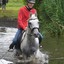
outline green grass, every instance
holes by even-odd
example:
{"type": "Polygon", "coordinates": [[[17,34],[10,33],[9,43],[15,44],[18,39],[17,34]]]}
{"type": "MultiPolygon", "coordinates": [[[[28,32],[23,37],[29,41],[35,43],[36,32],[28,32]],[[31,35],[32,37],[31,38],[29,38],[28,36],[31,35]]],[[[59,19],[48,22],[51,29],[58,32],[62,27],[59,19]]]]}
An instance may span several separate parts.
{"type": "Polygon", "coordinates": [[[21,7],[24,5],[22,1],[23,0],[17,0],[19,1],[15,0],[9,0],[9,1],[6,5],[6,9],[3,13],[2,8],[0,8],[0,17],[4,17],[7,16],[5,17],[17,18],[18,14],[18,11],[20,8],[21,7]]]}

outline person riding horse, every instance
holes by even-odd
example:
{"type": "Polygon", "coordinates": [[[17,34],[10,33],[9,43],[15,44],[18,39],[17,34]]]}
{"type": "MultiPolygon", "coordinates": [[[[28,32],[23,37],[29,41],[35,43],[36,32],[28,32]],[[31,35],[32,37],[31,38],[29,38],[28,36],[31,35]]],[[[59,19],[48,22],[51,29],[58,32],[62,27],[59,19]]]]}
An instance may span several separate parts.
{"type": "MultiPolygon", "coordinates": [[[[34,14],[38,13],[35,11],[37,10],[33,8],[34,4],[35,4],[35,0],[27,0],[27,5],[22,7],[23,8],[20,8],[18,15],[18,30],[14,38],[12,43],[10,44],[9,49],[9,50],[14,48],[14,47],[17,43],[18,45],[20,41],[23,33],[22,32],[26,30],[28,25],[28,20],[30,16],[30,13],[34,14]]],[[[42,36],[39,32],[39,42],[41,42],[42,38],[42,36]]]]}

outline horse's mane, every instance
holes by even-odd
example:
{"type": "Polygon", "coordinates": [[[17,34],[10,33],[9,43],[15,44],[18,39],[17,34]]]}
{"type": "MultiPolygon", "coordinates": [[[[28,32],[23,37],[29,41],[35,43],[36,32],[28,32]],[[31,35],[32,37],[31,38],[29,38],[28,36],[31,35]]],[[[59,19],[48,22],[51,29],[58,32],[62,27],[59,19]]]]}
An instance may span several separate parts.
{"type": "Polygon", "coordinates": [[[37,18],[37,15],[35,14],[31,14],[29,19],[33,19],[37,18]]]}

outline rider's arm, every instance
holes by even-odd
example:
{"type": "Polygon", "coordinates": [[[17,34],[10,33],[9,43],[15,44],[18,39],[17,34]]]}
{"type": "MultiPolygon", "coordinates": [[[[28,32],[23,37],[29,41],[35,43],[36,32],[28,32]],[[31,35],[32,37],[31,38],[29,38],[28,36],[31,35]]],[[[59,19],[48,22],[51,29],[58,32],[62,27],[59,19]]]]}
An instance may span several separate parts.
{"type": "Polygon", "coordinates": [[[20,8],[18,15],[18,23],[20,27],[21,27],[24,31],[25,27],[22,21],[22,16],[23,14],[21,9],[20,8]]]}

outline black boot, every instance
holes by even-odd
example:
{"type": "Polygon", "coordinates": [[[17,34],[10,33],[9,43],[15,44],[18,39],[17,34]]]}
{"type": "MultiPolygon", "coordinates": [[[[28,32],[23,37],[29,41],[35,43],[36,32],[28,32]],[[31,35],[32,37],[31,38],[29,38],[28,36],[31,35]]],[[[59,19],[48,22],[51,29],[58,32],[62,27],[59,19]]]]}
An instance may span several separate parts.
{"type": "Polygon", "coordinates": [[[13,42],[11,45],[10,43],[9,49],[13,49],[14,45],[13,42]]]}

